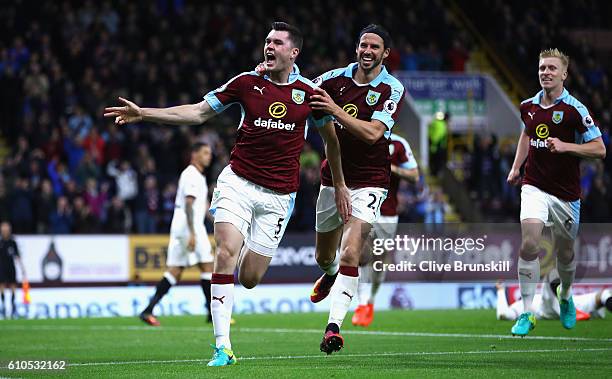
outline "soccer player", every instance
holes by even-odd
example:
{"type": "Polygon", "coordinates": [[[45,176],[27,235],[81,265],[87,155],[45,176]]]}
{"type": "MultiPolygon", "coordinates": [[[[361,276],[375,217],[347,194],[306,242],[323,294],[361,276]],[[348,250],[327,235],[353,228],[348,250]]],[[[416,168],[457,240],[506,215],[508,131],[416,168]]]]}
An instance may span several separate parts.
{"type": "Polygon", "coordinates": [[[159,322],[153,314],[154,307],[180,278],[185,268],[197,264],[200,270],[200,280],[208,313],[208,322],[212,321],[210,309],[211,283],[213,264],[212,250],[204,223],[205,216],[208,208],[208,185],[203,171],[210,165],[212,156],[210,147],[203,143],[194,143],[191,149],[191,159],[190,164],[180,175],[175,202],[175,207],[170,230],[170,238],[167,253],[167,270],[157,285],[155,293],[148,305],[138,317],[146,323],[153,326],[160,326],[159,322]]]}
{"type": "MultiPolygon", "coordinates": [[[[418,166],[408,142],[399,135],[391,134],[389,144],[389,151],[391,162],[391,175],[388,195],[381,207],[381,215],[373,226],[370,238],[389,239],[395,238],[398,224],[398,215],[397,211],[398,199],[398,191],[401,178],[416,184],[419,179],[419,173],[418,166]]],[[[372,323],[374,312],[374,300],[381,284],[384,280],[384,271],[373,271],[374,260],[384,260],[391,251],[385,251],[381,256],[372,256],[371,245],[366,243],[360,260],[358,294],[359,303],[352,318],[353,325],[367,327],[372,323]]]]}
{"type": "Polygon", "coordinates": [[[266,38],[263,51],[267,75],[259,76],[255,71],[242,73],[215,90],[208,93],[200,103],[161,109],[141,108],[128,100],[120,99],[126,106],[106,108],[105,116],[116,117],[116,122],[121,125],[130,122],[148,121],[183,125],[200,124],[236,103],[241,107],[242,115],[235,144],[230,157],[230,163],[219,176],[212,198],[211,211],[215,217],[214,230],[216,249],[211,287],[213,324],[216,341],[213,357],[208,366],[223,366],[237,363],[229,338],[234,289],[234,269],[239,266],[239,281],[247,288],[252,288],[258,284],[265,273],[283,235],[291,214],[299,179],[299,156],[304,143],[307,118],[316,125],[325,142],[326,154],[331,166],[333,184],[336,191],[335,201],[343,221],[347,221],[350,213],[350,197],[344,181],[340,159],[339,145],[330,116],[311,109],[309,103],[315,87],[313,83],[299,75],[288,76],[302,47],[303,37],[298,28],[282,22],[275,22],[266,38]]]}
{"type": "Polygon", "coordinates": [[[533,97],[522,102],[520,108],[523,129],[519,139],[514,162],[507,178],[508,183],[519,184],[521,166],[526,161],[521,191],[521,227],[522,239],[518,262],[518,278],[525,311],[518,319],[511,330],[513,335],[526,336],[535,326],[533,300],[540,275],[540,265],[538,255],[538,246],[544,225],[552,225],[554,250],[561,284],[558,288],[558,297],[560,304],[560,319],[563,327],[570,329],[575,326],[576,314],[571,292],[571,286],[574,280],[576,265],[573,245],[578,233],[580,206],[580,158],[604,158],[606,153],[600,131],[586,107],[564,89],[564,82],[568,75],[569,58],[557,49],[550,49],[540,52],[538,70],[539,82],[542,90],[533,97]]]}
{"type": "MultiPolygon", "coordinates": [[[[557,288],[561,284],[555,269],[542,283],[541,288],[541,294],[534,295],[533,304],[534,316],[538,319],[560,319],[560,307],[556,294],[557,288]]],[[[578,320],[587,320],[592,317],[597,318],[604,318],[607,310],[612,312],[612,292],[609,288],[598,291],[584,294],[573,297],[575,304],[578,320]]],[[[496,316],[498,320],[510,320],[515,321],[524,312],[523,301],[517,301],[509,305],[506,296],[505,288],[502,282],[496,283],[497,293],[496,316]]]]}
{"type": "Polygon", "coordinates": [[[382,62],[390,54],[390,37],[387,31],[379,25],[371,24],[360,31],[356,48],[357,62],[325,73],[315,80],[319,87],[310,104],[315,109],[332,115],[336,121],[336,132],[341,145],[342,163],[346,184],[350,189],[352,211],[350,219],[344,226],[334,200],[335,190],[332,185],[329,159],[324,161],[321,168],[322,184],[317,203],[316,226],[316,260],[324,273],[315,284],[310,299],[316,303],[331,295],[330,313],[320,349],[327,354],[340,350],[344,343],[340,329],[358,285],[358,266],[362,248],[373,224],[379,217],[381,205],[386,198],[390,179],[390,161],[388,140],[393,126],[397,119],[404,95],[404,89],[400,82],[388,73],[382,62]]]}
{"type": "Polygon", "coordinates": [[[24,265],[20,258],[19,251],[16,242],[12,236],[11,225],[7,222],[2,222],[0,226],[0,298],[2,302],[0,312],[3,318],[6,318],[5,296],[4,294],[5,286],[9,287],[11,291],[11,318],[15,317],[16,313],[15,298],[15,292],[17,284],[16,277],[16,271],[15,262],[17,262],[22,273],[22,280],[26,280],[26,275],[24,265]]]}

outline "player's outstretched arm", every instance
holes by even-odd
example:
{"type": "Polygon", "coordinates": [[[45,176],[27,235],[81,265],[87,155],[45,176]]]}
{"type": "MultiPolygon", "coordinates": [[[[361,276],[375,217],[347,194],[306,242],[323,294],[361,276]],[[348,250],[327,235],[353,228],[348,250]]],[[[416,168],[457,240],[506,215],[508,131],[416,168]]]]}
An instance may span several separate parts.
{"type": "Polygon", "coordinates": [[[403,179],[407,180],[412,183],[417,183],[419,180],[419,171],[417,167],[410,169],[403,168],[399,166],[392,164],[391,166],[391,170],[392,174],[396,175],[403,179]]]}
{"type": "Polygon", "coordinates": [[[604,159],[606,155],[606,149],[602,137],[598,137],[588,142],[581,144],[571,143],[562,141],[557,138],[552,138],[550,137],[546,140],[548,149],[554,153],[568,153],[583,158],[600,159],[604,159]]]}
{"type": "Polygon", "coordinates": [[[520,180],[520,169],[524,162],[527,157],[529,149],[529,138],[527,134],[523,131],[520,136],[517,146],[514,162],[510,171],[507,178],[507,182],[511,184],[515,185],[519,184],[520,180]]]}
{"type": "Polygon", "coordinates": [[[136,104],[119,96],[119,100],[125,105],[117,107],[109,107],[105,108],[104,117],[114,117],[116,125],[121,125],[143,121],[148,122],[178,125],[196,125],[201,124],[215,115],[216,113],[205,100],[196,104],[189,104],[166,108],[141,108],[136,104]]]}
{"type": "Polygon", "coordinates": [[[325,143],[325,152],[329,163],[332,176],[332,179],[335,190],[335,199],[337,208],[342,218],[344,223],[347,223],[352,211],[351,206],[350,193],[345,183],[342,168],[339,142],[332,122],[328,121],[324,126],[318,129],[325,143]]]}
{"type": "Polygon", "coordinates": [[[351,116],[335,103],[326,91],[319,87],[315,88],[315,94],[311,96],[311,100],[309,104],[313,109],[322,111],[335,117],[337,121],[341,124],[352,134],[361,140],[371,145],[377,142],[384,134],[387,129],[386,125],[380,121],[376,120],[368,121],[364,121],[351,116]]]}

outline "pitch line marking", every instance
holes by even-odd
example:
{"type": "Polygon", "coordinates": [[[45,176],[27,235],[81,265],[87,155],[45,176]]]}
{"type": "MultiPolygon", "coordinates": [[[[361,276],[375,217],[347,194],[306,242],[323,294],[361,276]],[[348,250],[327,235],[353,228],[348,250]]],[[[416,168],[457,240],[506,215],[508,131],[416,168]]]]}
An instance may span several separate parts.
{"type": "MultiPolygon", "coordinates": [[[[333,357],[344,357],[348,358],[396,356],[426,356],[449,355],[463,355],[496,354],[548,353],[563,352],[599,352],[612,351],[612,348],[585,348],[583,349],[543,349],[521,350],[486,350],[464,351],[423,352],[390,352],[359,354],[338,354],[333,357]]],[[[153,360],[131,361],[93,362],[72,363],[67,365],[71,367],[98,366],[105,366],[141,364],[189,363],[205,362],[209,359],[186,359],[184,360],[153,360]]],[[[331,359],[319,353],[318,355],[275,356],[264,356],[238,357],[238,360],[282,360],[305,359],[331,359]]]]}
{"type": "MultiPolygon", "coordinates": [[[[14,325],[10,326],[0,326],[0,331],[5,330],[9,330],[38,331],[42,330],[49,331],[83,331],[81,330],[102,331],[118,330],[125,331],[139,331],[162,332],[166,331],[191,332],[200,332],[211,331],[212,327],[192,327],[170,326],[155,327],[147,326],[112,326],[108,325],[84,326],[57,326],[45,325],[27,326],[14,325]]],[[[518,339],[518,337],[504,334],[478,334],[456,333],[409,332],[371,331],[348,330],[342,334],[351,335],[386,336],[409,337],[455,338],[510,339],[518,339]]],[[[234,329],[236,332],[259,333],[289,333],[322,334],[321,330],[317,329],[264,328],[238,327],[234,329]]],[[[612,342],[612,338],[573,337],[567,336],[527,336],[520,339],[533,340],[579,341],[612,342]]]]}

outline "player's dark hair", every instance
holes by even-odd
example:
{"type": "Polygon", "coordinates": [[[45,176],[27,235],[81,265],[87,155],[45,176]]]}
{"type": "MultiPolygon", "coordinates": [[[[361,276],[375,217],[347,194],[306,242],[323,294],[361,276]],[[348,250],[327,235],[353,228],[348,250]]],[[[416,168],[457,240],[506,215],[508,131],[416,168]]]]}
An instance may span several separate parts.
{"type": "Polygon", "coordinates": [[[191,153],[195,153],[199,151],[202,147],[209,146],[207,143],[201,142],[195,142],[191,147],[191,153]]]}
{"type": "Polygon", "coordinates": [[[389,33],[386,29],[381,26],[377,24],[370,24],[365,27],[360,31],[359,36],[357,40],[357,46],[359,46],[359,42],[362,36],[367,33],[372,33],[377,35],[383,39],[384,49],[391,48],[392,43],[391,38],[389,33]]]}
{"type": "Polygon", "coordinates": [[[300,50],[302,49],[303,41],[303,35],[301,31],[296,27],[287,23],[283,22],[274,22],[271,24],[272,30],[281,31],[286,31],[289,33],[289,37],[293,45],[300,50]]]}

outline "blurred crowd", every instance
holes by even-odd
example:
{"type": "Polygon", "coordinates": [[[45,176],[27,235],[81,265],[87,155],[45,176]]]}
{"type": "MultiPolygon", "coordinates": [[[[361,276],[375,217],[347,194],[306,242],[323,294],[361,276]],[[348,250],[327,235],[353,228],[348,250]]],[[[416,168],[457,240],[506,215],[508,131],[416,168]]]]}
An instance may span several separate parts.
{"type": "MultiPolygon", "coordinates": [[[[102,117],[104,107],[116,104],[118,95],[126,97],[142,106],[159,107],[198,102],[207,93],[240,72],[252,69],[262,58],[263,41],[273,20],[283,20],[300,26],[305,34],[304,48],[297,62],[304,76],[312,78],[325,71],[352,62],[358,30],[375,21],[388,28],[394,40],[392,53],[386,61],[387,69],[464,71],[472,48],[470,39],[440,0],[398,1],[381,9],[378,2],[367,0],[358,4],[347,0],[296,2],[283,6],[274,1],[210,3],[186,0],[128,1],[48,1],[18,0],[0,8],[0,134],[6,151],[0,151],[0,219],[12,221],[15,233],[166,233],[172,216],[178,176],[188,162],[188,146],[195,141],[207,142],[213,149],[213,162],[206,174],[211,188],[220,170],[227,164],[240,113],[235,109],[216,117],[203,126],[184,127],[138,124],[119,128],[102,117]]],[[[319,183],[319,165],[324,147],[316,132],[310,133],[302,156],[301,185],[289,230],[313,230],[314,209],[319,183]]],[[[439,193],[430,193],[426,185],[410,186],[403,184],[399,199],[403,221],[438,220],[446,207],[439,193]]],[[[582,71],[586,81],[598,80],[596,61],[593,74],[582,71]]],[[[603,109],[610,106],[602,83],[600,94],[603,109]]],[[[594,170],[591,188],[599,188],[598,170],[594,170]]],[[[599,117],[596,99],[585,99],[599,117]]],[[[598,79],[607,86],[607,74],[598,79]]],[[[603,177],[604,189],[610,177],[603,177]]]]}
{"type": "MultiPolygon", "coordinates": [[[[227,164],[239,117],[236,110],[220,116],[200,127],[182,127],[135,125],[119,128],[102,117],[104,107],[115,104],[117,96],[126,96],[142,106],[161,107],[197,102],[207,93],[240,72],[252,69],[262,58],[263,41],[273,20],[283,20],[299,25],[305,34],[304,48],[298,60],[302,73],[311,78],[329,69],[348,64],[353,60],[357,32],[369,22],[383,23],[396,38],[393,53],[386,63],[389,70],[463,70],[467,56],[465,35],[458,31],[449,13],[443,9],[440,1],[402,1],[381,11],[376,1],[363,1],[358,8],[350,1],[324,1],[297,2],[284,6],[272,1],[208,3],[182,0],[81,2],[73,1],[43,2],[20,0],[0,9],[0,104],[1,134],[6,148],[0,179],[0,219],[10,219],[16,233],[166,233],[172,216],[177,177],[188,161],[188,146],[195,141],[206,141],[213,147],[214,160],[206,174],[212,187],[221,168],[227,164]],[[402,17],[393,17],[401,11],[402,17]]],[[[316,133],[311,135],[303,156],[302,183],[290,229],[311,231],[314,224],[314,204],[318,191],[322,142],[316,133]]]]}

